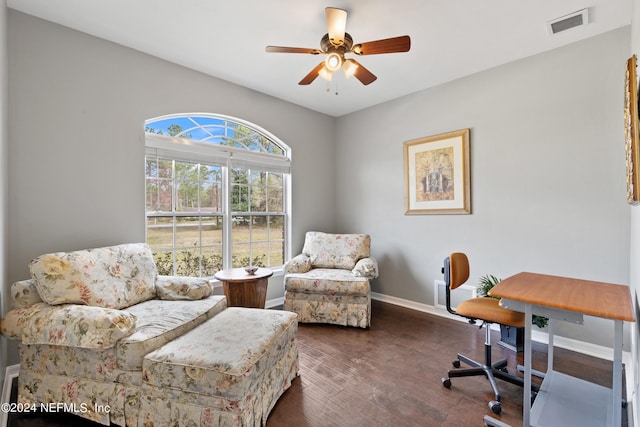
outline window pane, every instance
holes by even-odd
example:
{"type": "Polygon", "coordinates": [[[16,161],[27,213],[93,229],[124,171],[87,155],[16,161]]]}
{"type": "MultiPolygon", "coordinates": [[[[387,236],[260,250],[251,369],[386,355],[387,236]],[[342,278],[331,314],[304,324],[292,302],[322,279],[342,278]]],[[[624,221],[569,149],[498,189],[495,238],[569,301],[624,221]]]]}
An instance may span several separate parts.
{"type": "Polygon", "coordinates": [[[223,237],[223,222],[222,217],[201,217],[201,223],[202,235],[201,237],[203,246],[213,246],[217,245],[221,246],[223,237]]]}
{"type": "Polygon", "coordinates": [[[282,175],[278,174],[270,174],[270,177],[267,190],[267,212],[284,212],[284,205],[283,198],[284,196],[282,175]]]}
{"type": "Polygon", "coordinates": [[[272,267],[273,266],[278,266],[284,264],[284,241],[271,241],[269,249],[269,257],[268,266],[272,267]]]}
{"type": "Polygon", "coordinates": [[[173,248],[173,217],[147,217],[147,242],[152,250],[170,249],[173,248]]]}
{"type": "Polygon", "coordinates": [[[217,272],[221,270],[223,265],[222,250],[222,244],[220,246],[202,249],[202,276],[213,276],[217,272]]]}
{"type": "Polygon", "coordinates": [[[239,184],[233,184],[232,189],[232,193],[231,208],[233,212],[247,212],[248,210],[249,191],[247,185],[239,184]]]}
{"type": "Polygon", "coordinates": [[[251,171],[251,186],[250,190],[251,202],[251,212],[266,212],[266,172],[251,171]]]}
{"type": "Polygon", "coordinates": [[[269,216],[269,232],[270,240],[284,240],[284,216],[274,216],[269,216]]]}
{"type": "Polygon", "coordinates": [[[200,165],[200,210],[206,212],[222,212],[222,204],[221,167],[217,166],[200,165]]]}
{"type": "Polygon", "coordinates": [[[269,252],[269,266],[276,266],[284,264],[284,216],[269,216],[269,237],[270,241],[269,252]]]}
{"type": "Polygon", "coordinates": [[[183,276],[191,276],[200,277],[200,262],[199,249],[182,249],[176,251],[176,274],[183,276]]]}
{"type": "Polygon", "coordinates": [[[268,261],[269,243],[266,241],[258,242],[252,242],[251,247],[251,253],[252,265],[262,266],[264,267],[268,266],[268,261]]]}
{"type": "Polygon", "coordinates": [[[170,160],[166,160],[160,159],[158,162],[158,170],[157,175],[160,179],[161,178],[171,179],[173,175],[172,171],[173,167],[172,168],[173,162],[170,160]]]}
{"type": "Polygon", "coordinates": [[[158,274],[163,275],[174,275],[174,262],[173,251],[160,251],[154,250],[153,253],[154,260],[158,271],[158,274]]]}
{"type": "Polygon", "coordinates": [[[195,247],[200,247],[200,222],[198,217],[176,217],[176,231],[175,246],[176,248],[195,247]]]}
{"type": "Polygon", "coordinates": [[[233,242],[250,242],[251,238],[251,226],[252,216],[232,216],[232,229],[231,233],[233,242]]]}
{"type": "Polygon", "coordinates": [[[147,177],[158,177],[158,159],[155,157],[146,157],[145,162],[146,160],[145,175],[147,177]]]}
{"type": "Polygon", "coordinates": [[[146,180],[146,207],[147,211],[172,212],[172,189],[170,180],[150,178],[146,180]]]}
{"type": "Polygon", "coordinates": [[[235,241],[232,245],[232,267],[234,268],[246,266],[250,265],[250,243],[235,243],[235,241]]]}

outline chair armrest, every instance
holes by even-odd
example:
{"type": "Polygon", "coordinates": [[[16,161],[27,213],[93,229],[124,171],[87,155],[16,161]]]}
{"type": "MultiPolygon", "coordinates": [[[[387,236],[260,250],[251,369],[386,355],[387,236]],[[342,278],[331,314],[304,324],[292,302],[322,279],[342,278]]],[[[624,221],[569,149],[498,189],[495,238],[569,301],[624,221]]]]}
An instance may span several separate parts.
{"type": "Polygon", "coordinates": [[[285,274],[294,273],[305,273],[311,270],[311,260],[309,256],[304,254],[300,254],[286,262],[283,268],[285,274]]]}
{"type": "Polygon", "coordinates": [[[358,261],[352,271],[353,275],[357,277],[364,277],[369,279],[373,279],[378,277],[378,265],[376,259],[372,257],[366,257],[368,258],[363,258],[358,261]]]}
{"type": "Polygon", "coordinates": [[[197,300],[209,297],[212,293],[213,288],[211,282],[207,279],[194,277],[178,276],[170,276],[158,275],[156,282],[156,294],[159,299],[168,300],[197,300]]]}
{"type": "Polygon", "coordinates": [[[37,303],[28,307],[11,310],[2,321],[1,329],[5,336],[21,340],[23,344],[41,344],[84,348],[91,349],[105,349],[113,347],[120,339],[132,334],[136,328],[136,316],[123,310],[75,304],[49,305],[45,303],[37,303]]]}

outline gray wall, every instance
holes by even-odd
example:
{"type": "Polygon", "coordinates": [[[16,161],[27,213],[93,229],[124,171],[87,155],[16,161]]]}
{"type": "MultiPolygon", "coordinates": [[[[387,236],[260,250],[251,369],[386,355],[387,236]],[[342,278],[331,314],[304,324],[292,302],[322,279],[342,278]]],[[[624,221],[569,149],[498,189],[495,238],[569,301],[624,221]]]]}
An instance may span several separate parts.
{"type": "MultiPolygon", "coordinates": [[[[485,273],[503,277],[522,271],[529,271],[629,284],[629,210],[626,200],[624,141],[622,110],[625,62],[628,57],[630,34],[628,26],[585,41],[505,65],[339,118],[336,151],[339,229],[371,233],[373,255],[379,259],[381,273],[372,291],[425,304],[433,304],[433,281],[439,278],[443,259],[452,251],[466,251],[470,258],[472,283],[485,273]],[[470,127],[472,215],[430,215],[408,216],[404,214],[403,141],[470,127]]],[[[563,327],[559,334],[611,347],[610,326],[589,318],[586,327],[563,327]]]]}
{"type": "MultiPolygon", "coordinates": [[[[5,291],[11,282],[29,277],[28,262],[39,254],[145,240],[144,204],[144,147],[143,132],[145,119],[171,113],[200,112],[218,113],[245,119],[267,129],[291,147],[293,152],[293,251],[301,250],[305,231],[309,229],[332,230],[334,226],[335,187],[333,158],[335,122],[333,118],[187,69],[139,52],[8,9],[9,72],[9,172],[8,235],[9,265],[5,291]]],[[[267,299],[283,296],[281,278],[271,279],[267,299]]]]}
{"type": "MultiPolygon", "coordinates": [[[[7,222],[8,166],[7,158],[8,144],[8,106],[7,45],[6,22],[7,9],[6,6],[6,0],[0,1],[0,283],[6,283],[7,275],[7,240],[6,236],[7,232],[7,222]]],[[[4,376],[6,365],[6,341],[4,337],[0,337],[0,382],[4,380],[4,376]]],[[[4,314],[3,307],[6,301],[6,287],[0,285],[0,309],[4,314]]]]}

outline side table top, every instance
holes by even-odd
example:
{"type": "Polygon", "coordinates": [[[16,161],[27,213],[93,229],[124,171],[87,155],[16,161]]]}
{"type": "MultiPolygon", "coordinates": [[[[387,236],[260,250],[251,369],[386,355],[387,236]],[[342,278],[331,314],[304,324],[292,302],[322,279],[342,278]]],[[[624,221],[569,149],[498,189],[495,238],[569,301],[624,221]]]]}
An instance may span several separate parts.
{"type": "Polygon", "coordinates": [[[273,275],[273,270],[266,268],[259,268],[254,274],[250,274],[245,271],[244,268],[233,268],[219,271],[213,276],[220,281],[231,282],[237,281],[240,282],[244,282],[250,280],[256,280],[269,277],[273,275]]]}

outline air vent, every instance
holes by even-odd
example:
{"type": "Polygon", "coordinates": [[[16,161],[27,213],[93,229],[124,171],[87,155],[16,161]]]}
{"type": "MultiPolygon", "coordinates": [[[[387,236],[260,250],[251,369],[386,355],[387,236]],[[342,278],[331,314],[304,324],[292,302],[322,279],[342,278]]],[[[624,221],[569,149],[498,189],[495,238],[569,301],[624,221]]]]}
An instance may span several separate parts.
{"type": "Polygon", "coordinates": [[[576,27],[588,24],[588,9],[583,9],[581,10],[548,22],[547,24],[550,34],[556,34],[563,31],[576,27]]]}

